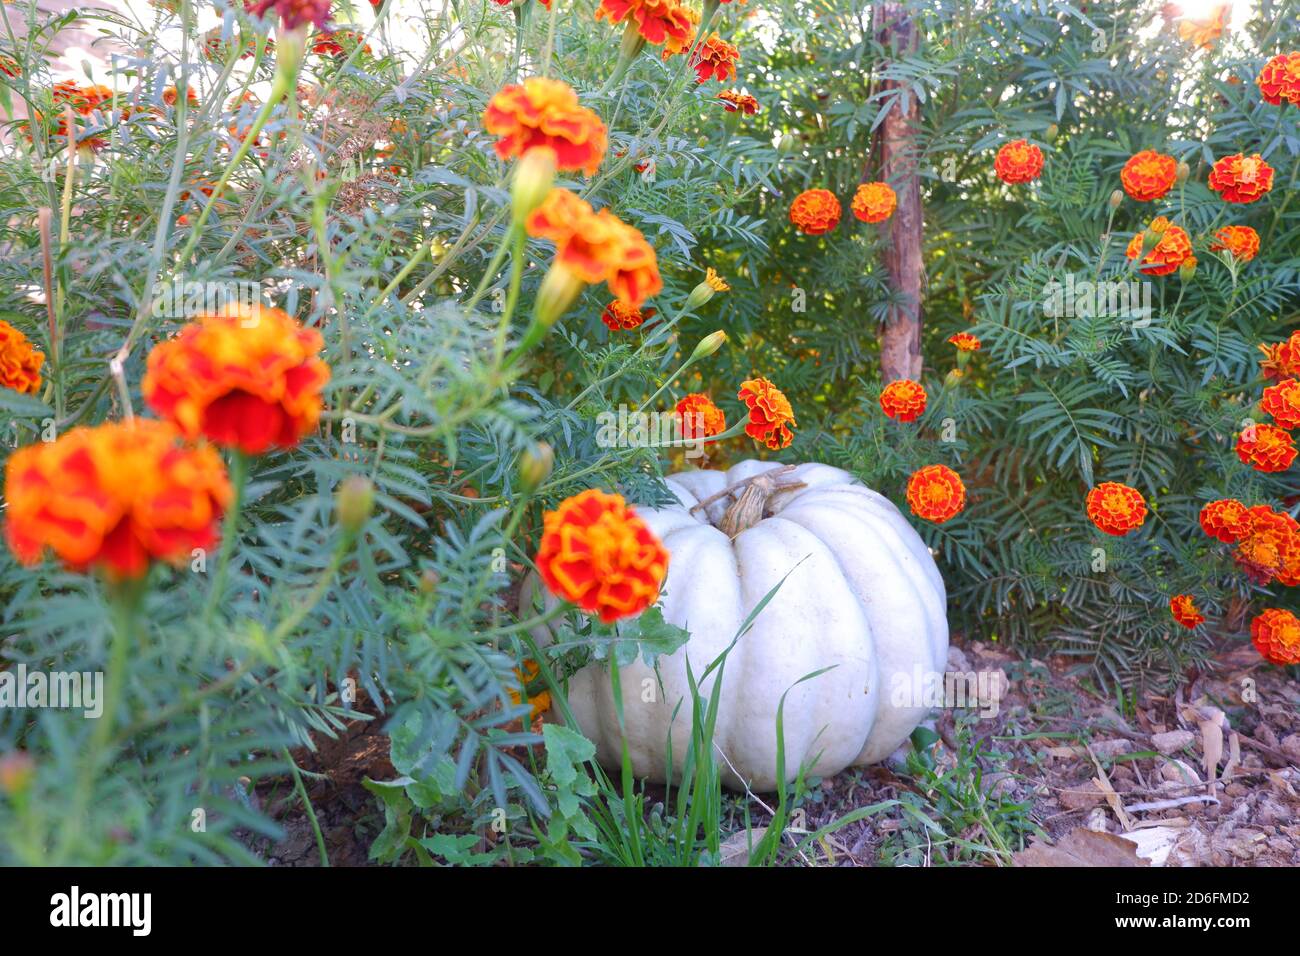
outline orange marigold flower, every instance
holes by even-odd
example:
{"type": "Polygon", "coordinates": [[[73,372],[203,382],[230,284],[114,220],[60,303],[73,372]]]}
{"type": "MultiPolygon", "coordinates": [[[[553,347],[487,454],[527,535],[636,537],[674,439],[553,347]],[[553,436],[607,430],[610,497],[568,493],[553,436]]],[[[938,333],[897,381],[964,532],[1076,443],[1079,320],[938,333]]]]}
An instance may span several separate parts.
{"type": "Polygon", "coordinates": [[[606,282],[611,292],[620,300],[636,308],[663,289],[655,252],[639,231],[627,225],[606,209],[594,212],[588,203],[569,191],[556,187],[527,219],[525,225],[529,235],[552,240],[557,246],[556,262],[584,283],[606,282]]]}
{"type": "Polygon", "coordinates": [[[727,90],[718,93],[717,98],[722,101],[727,112],[741,112],[746,115],[755,115],[759,108],[759,103],[753,96],[734,90],[727,90]]]}
{"type": "Polygon", "coordinates": [[[1189,630],[1194,629],[1205,622],[1205,618],[1198,610],[1191,595],[1187,594],[1180,594],[1171,598],[1169,605],[1171,614],[1178,623],[1189,630]]]}
{"type": "Polygon", "coordinates": [[[569,498],[544,516],[544,529],[536,563],[542,579],[551,592],[608,622],[638,614],[658,599],[660,587],[666,574],[669,554],[658,539],[619,495],[591,489],[569,498]]]}
{"type": "Polygon", "coordinates": [[[1300,525],[1286,513],[1275,511],[1267,505],[1258,505],[1249,509],[1243,523],[1246,529],[1237,542],[1234,558],[1252,580],[1261,585],[1266,585],[1275,578],[1289,586],[1300,583],[1296,576],[1300,571],[1300,525]]]}
{"type": "MultiPolygon", "coordinates": [[[[1141,260],[1140,271],[1148,275],[1166,275],[1177,271],[1184,262],[1192,257],[1192,246],[1190,237],[1184,229],[1171,223],[1164,217],[1158,217],[1150,223],[1149,230],[1160,235],[1159,241],[1141,260]]],[[[1138,232],[1129,243],[1125,254],[1128,259],[1139,259],[1142,255],[1146,232],[1138,232]]]]}
{"type": "Polygon", "coordinates": [[[650,44],[661,45],[671,42],[688,45],[693,31],[693,25],[690,15],[691,11],[676,0],[602,0],[595,13],[595,20],[607,20],[613,24],[620,23],[629,18],[636,24],[638,33],[650,44]]]}
{"type": "MultiPolygon", "coordinates": [[[[362,43],[362,35],[354,30],[346,29],[326,30],[314,37],[310,48],[313,53],[323,56],[334,57],[342,57],[348,55],[362,43]]],[[[368,55],[373,52],[369,44],[365,44],[361,52],[368,55]]]]}
{"type": "Polygon", "coordinates": [[[1266,660],[1282,666],[1300,663],[1300,620],[1291,611],[1269,607],[1251,621],[1251,634],[1252,644],[1266,660]]]}
{"type": "Polygon", "coordinates": [[[530,77],[521,84],[507,85],[491,99],[483,115],[483,126],[487,132],[500,137],[494,148],[502,159],[517,157],[534,148],[550,148],[555,154],[558,169],[570,171],[582,170],[591,176],[597,171],[607,151],[607,129],[594,112],[580,105],[575,91],[565,82],[541,77],[530,77]]]}
{"type": "MultiPolygon", "coordinates": [[[[209,61],[224,61],[229,56],[230,50],[234,43],[229,43],[223,40],[223,29],[220,25],[209,30],[203,35],[202,44],[204,55],[209,61]]],[[[242,47],[239,54],[239,59],[244,59],[254,56],[256,52],[256,38],[252,36],[246,37],[241,33],[231,38],[242,47]]],[[[267,40],[267,53],[273,48],[273,41],[267,40]]]]}
{"type": "Polygon", "coordinates": [[[1219,499],[1208,503],[1200,510],[1199,523],[1206,534],[1226,543],[1233,543],[1249,531],[1250,521],[1248,509],[1237,499],[1219,499]]]}
{"type": "Polygon", "coordinates": [[[42,383],[41,368],[45,358],[44,354],[33,347],[25,335],[5,321],[0,319],[0,388],[7,388],[23,394],[38,394],[42,383]]]}
{"type": "Polygon", "coordinates": [[[854,215],[860,220],[870,223],[877,223],[887,220],[893,213],[897,204],[897,198],[894,190],[886,182],[871,182],[859,185],[856,190],[851,205],[854,215]]]}
{"type": "Polygon", "coordinates": [[[1219,193],[1223,201],[1231,203],[1248,203],[1256,201],[1271,190],[1275,170],[1257,153],[1249,157],[1240,154],[1224,157],[1215,162],[1208,177],[1208,185],[1211,190],[1219,193]]]}
{"type": "Polygon", "coordinates": [[[1134,488],[1118,482],[1104,482],[1091,489],[1086,499],[1086,513],[1097,528],[1110,535],[1123,536],[1143,525],[1147,512],[1147,506],[1141,494],[1134,488]]]}
{"type": "Polygon", "coordinates": [[[69,105],[75,112],[85,115],[100,109],[106,103],[112,102],[113,90],[109,87],[99,84],[91,84],[83,87],[74,80],[66,80],[55,83],[52,89],[53,99],[56,106],[69,105]]]}
{"type": "Polygon", "coordinates": [[[10,548],[22,563],[35,564],[47,548],[70,569],[100,568],[112,579],[138,578],[146,573],[152,560],[175,562],[190,560],[193,548],[210,549],[217,540],[220,516],[233,497],[218,451],[210,447],[185,446],[173,424],[149,418],[73,429],[52,442],[36,443],[17,450],[8,461],[4,493],[8,505],[5,535],[10,548]]]}
{"type": "Polygon", "coordinates": [[[1290,376],[1300,376],[1300,330],[1296,330],[1287,340],[1277,343],[1258,345],[1264,356],[1260,361],[1262,373],[1266,379],[1272,380],[1290,376]]]}
{"type": "Polygon", "coordinates": [[[0,53],[0,72],[7,76],[17,78],[21,73],[21,69],[16,60],[6,54],[0,53]]]}
{"type": "Polygon", "coordinates": [[[804,191],[794,199],[789,212],[790,221],[802,232],[808,235],[819,235],[832,231],[838,225],[841,214],[841,206],[835,195],[827,190],[818,188],[804,191]]]}
{"type": "Polygon", "coordinates": [[[907,379],[901,379],[888,384],[881,393],[879,401],[881,408],[889,418],[906,423],[914,421],[924,412],[927,401],[926,391],[920,383],[907,379]]]}
{"type": "Polygon", "coordinates": [[[1300,106],[1300,52],[1290,52],[1272,57],[1261,71],[1256,81],[1264,101],[1279,107],[1284,99],[1294,106],[1300,106]]]}
{"type": "Polygon", "coordinates": [[[1231,3],[1223,3],[1207,10],[1205,14],[1199,17],[1185,16],[1180,19],[1178,25],[1178,34],[1180,39],[1202,49],[1211,49],[1223,32],[1230,19],[1231,11],[1231,3]]]}
{"type": "Polygon", "coordinates": [[[1237,261],[1244,262],[1254,259],[1260,248],[1260,237],[1254,229],[1248,226],[1230,225],[1219,229],[1210,245],[1210,251],[1227,250],[1237,261]]]}
{"type": "MultiPolygon", "coordinates": [[[[179,98],[179,92],[176,86],[169,86],[164,88],[161,94],[161,98],[164,104],[168,106],[174,106],[179,98]]],[[[200,104],[197,95],[192,87],[187,86],[186,91],[186,97],[187,105],[191,107],[196,107],[200,104]]]]}
{"type": "Polygon", "coordinates": [[[540,673],[540,668],[537,662],[531,659],[527,659],[522,662],[522,667],[514,670],[514,674],[518,679],[520,686],[518,690],[514,689],[509,690],[510,699],[516,706],[526,702],[531,705],[530,719],[534,720],[551,708],[552,701],[549,690],[540,690],[530,696],[528,692],[528,685],[535,681],[540,673]]]}
{"type": "Polygon", "coordinates": [[[675,411],[684,438],[696,439],[713,437],[720,434],[726,430],[725,415],[705,393],[692,393],[682,398],[675,406],[675,411]]]}
{"type": "Polygon", "coordinates": [[[960,352],[971,352],[979,350],[982,346],[981,340],[973,334],[966,332],[959,332],[949,337],[946,341],[955,346],[960,352]]]}
{"type": "Polygon", "coordinates": [[[697,44],[691,62],[697,74],[697,83],[702,84],[711,78],[725,82],[736,78],[736,65],[739,60],[739,50],[714,32],[709,37],[697,44]]]}
{"type": "Polygon", "coordinates": [[[602,321],[611,331],[631,330],[636,328],[655,315],[657,310],[652,308],[644,309],[636,308],[616,298],[607,305],[601,316],[602,321]]]}
{"type": "Polygon", "coordinates": [[[1277,425],[1288,430],[1300,427],[1300,380],[1291,378],[1264,389],[1261,402],[1262,409],[1273,418],[1277,425]]]}
{"type": "Polygon", "coordinates": [[[1297,456],[1297,449],[1293,438],[1286,430],[1271,424],[1259,423],[1244,429],[1239,435],[1236,448],[1239,459],[1259,471],[1269,473],[1286,471],[1297,456]]]}
{"type": "Polygon", "coordinates": [[[754,440],[773,450],[777,450],[790,446],[794,435],[788,426],[797,424],[790,402],[784,394],[766,378],[756,377],[742,383],[737,397],[746,404],[749,411],[745,432],[754,440]]]}
{"type": "Polygon", "coordinates": [[[917,517],[937,523],[944,523],[963,511],[966,503],[966,489],[958,474],[945,465],[936,464],[920,468],[910,476],[906,492],[906,499],[910,509],[917,517]]]}
{"type": "Polygon", "coordinates": [[[322,406],[321,393],[331,374],[328,366],[318,358],[324,340],[315,329],[305,328],[279,308],[233,305],[217,313],[202,316],[182,329],[176,337],[152,348],[141,388],[147,404],[162,416],[175,422],[189,439],[204,435],[212,442],[260,455],[273,447],[292,448],[317,425],[322,406]]]}
{"type": "Polygon", "coordinates": [[[1163,197],[1174,185],[1177,173],[1177,163],[1172,156],[1161,154],[1153,150],[1144,150],[1133,155],[1125,164],[1121,172],[1121,181],[1125,191],[1131,198],[1143,202],[1151,201],[1163,197]]]}
{"type": "Polygon", "coordinates": [[[995,172],[1000,179],[1009,184],[1019,184],[1031,182],[1040,177],[1044,163],[1044,158],[1041,148],[1022,139],[1004,143],[999,149],[995,158],[995,172]]]}
{"type": "Polygon", "coordinates": [[[329,19],[331,0],[245,0],[246,11],[254,17],[263,18],[272,10],[279,14],[281,26],[287,31],[310,24],[319,29],[325,29],[329,19]]]}

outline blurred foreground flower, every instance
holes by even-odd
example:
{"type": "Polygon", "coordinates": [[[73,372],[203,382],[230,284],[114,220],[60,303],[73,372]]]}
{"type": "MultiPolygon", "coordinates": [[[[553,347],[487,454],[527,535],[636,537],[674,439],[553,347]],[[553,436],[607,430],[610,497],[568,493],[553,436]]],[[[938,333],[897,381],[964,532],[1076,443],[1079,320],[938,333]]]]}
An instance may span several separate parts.
{"type": "Polygon", "coordinates": [[[23,333],[0,319],[0,388],[11,389],[23,394],[38,394],[42,381],[41,370],[45,357],[43,353],[35,349],[23,333]]]}

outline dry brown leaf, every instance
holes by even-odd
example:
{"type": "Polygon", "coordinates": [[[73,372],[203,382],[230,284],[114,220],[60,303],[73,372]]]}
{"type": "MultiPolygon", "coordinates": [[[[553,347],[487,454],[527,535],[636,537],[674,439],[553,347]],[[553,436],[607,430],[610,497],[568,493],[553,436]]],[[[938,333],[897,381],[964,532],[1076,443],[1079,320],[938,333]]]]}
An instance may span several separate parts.
{"type": "Polygon", "coordinates": [[[1024,867],[1131,867],[1148,866],[1149,862],[1138,855],[1136,843],[1113,834],[1078,828],[1061,838],[1054,847],[1037,841],[1026,849],[1013,855],[1013,865],[1024,867]]]}

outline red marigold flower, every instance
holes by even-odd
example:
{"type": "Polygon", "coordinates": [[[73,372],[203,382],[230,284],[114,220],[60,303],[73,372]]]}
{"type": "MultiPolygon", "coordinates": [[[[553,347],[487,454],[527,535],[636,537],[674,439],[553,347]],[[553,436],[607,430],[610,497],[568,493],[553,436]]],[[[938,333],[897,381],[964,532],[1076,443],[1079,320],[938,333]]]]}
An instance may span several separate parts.
{"type": "Polygon", "coordinates": [[[1086,500],[1086,513],[1097,528],[1110,535],[1123,536],[1143,525],[1147,512],[1147,506],[1141,494],[1134,488],[1118,482],[1103,482],[1090,490],[1086,500]]]}
{"type": "Polygon", "coordinates": [[[1249,513],[1245,505],[1235,499],[1220,499],[1207,503],[1201,510],[1199,516],[1200,525],[1206,534],[1226,543],[1233,543],[1249,531],[1250,525],[1249,513]]]}
{"type": "Polygon", "coordinates": [[[4,320],[0,320],[0,388],[7,388],[23,394],[37,395],[42,383],[41,368],[45,358],[44,354],[34,348],[24,334],[4,320]]]}
{"type": "Polygon", "coordinates": [[[1133,155],[1125,164],[1121,172],[1121,181],[1125,191],[1131,198],[1143,202],[1151,201],[1163,197],[1174,185],[1177,173],[1177,163],[1172,156],[1161,154],[1153,150],[1144,150],[1133,155]]]}
{"type": "Polygon", "coordinates": [[[1231,203],[1248,203],[1256,201],[1271,190],[1275,170],[1257,153],[1249,157],[1240,154],[1224,157],[1215,162],[1208,177],[1208,185],[1211,190],[1219,193],[1223,201],[1231,203]]]}
{"type": "Polygon", "coordinates": [[[286,30],[292,30],[310,24],[319,29],[325,29],[330,15],[330,0],[245,0],[245,6],[248,13],[255,17],[263,18],[272,10],[279,14],[281,26],[286,30]]]}
{"type": "Polygon", "coordinates": [[[1272,57],[1261,71],[1256,81],[1264,101],[1279,107],[1284,99],[1294,106],[1300,106],[1300,52],[1290,52],[1272,57]]]}
{"type": "Polygon", "coordinates": [[[791,404],[785,395],[766,378],[756,377],[742,383],[737,397],[746,404],[749,411],[745,432],[754,440],[773,450],[778,450],[789,446],[794,438],[789,425],[797,425],[791,404]]]}
{"type": "Polygon", "coordinates": [[[838,225],[841,214],[841,206],[835,195],[827,190],[818,188],[804,191],[794,199],[789,212],[790,221],[802,232],[808,235],[819,235],[832,231],[838,225]]]}
{"type": "Polygon", "coordinates": [[[982,346],[981,340],[973,334],[966,332],[959,332],[949,337],[946,341],[955,346],[960,352],[971,352],[979,350],[982,346]]]}
{"type": "Polygon", "coordinates": [[[292,448],[317,425],[322,406],[321,393],[331,374],[328,366],[317,357],[324,340],[315,329],[305,328],[280,309],[232,304],[217,314],[203,315],[183,328],[177,336],[152,348],[141,388],[147,403],[160,415],[175,422],[189,439],[203,435],[215,443],[259,455],[273,447],[292,448]]]}
{"type": "Polygon", "coordinates": [[[597,171],[607,151],[607,129],[594,112],[580,105],[575,91],[565,82],[541,77],[530,77],[521,84],[505,86],[490,100],[482,121],[486,132],[501,137],[495,145],[496,153],[503,159],[517,157],[534,148],[549,148],[555,153],[558,169],[570,171],[582,170],[591,176],[597,171]]]}
{"type": "MultiPolygon", "coordinates": [[[[204,56],[211,61],[224,61],[229,55],[231,47],[235,44],[225,42],[222,37],[223,29],[220,25],[211,29],[204,34],[202,41],[204,56]]],[[[256,52],[256,38],[250,35],[246,40],[242,33],[231,38],[242,47],[238,58],[245,59],[254,56],[256,52]]],[[[267,40],[267,53],[273,49],[273,41],[267,40]]]]}
{"type": "Polygon", "coordinates": [[[608,622],[638,614],[657,600],[670,556],[659,540],[619,495],[591,489],[569,498],[544,516],[544,530],[535,564],[549,591],[608,622]]]}
{"type": "Polygon", "coordinates": [[[688,45],[694,29],[689,9],[675,0],[602,0],[595,13],[595,20],[607,20],[613,24],[618,24],[629,18],[636,24],[638,33],[650,44],[661,45],[671,42],[688,45]]]}
{"type": "Polygon", "coordinates": [[[916,516],[939,524],[944,523],[963,511],[966,503],[966,489],[958,474],[945,465],[936,464],[920,468],[910,476],[906,492],[906,499],[910,509],[916,516]]]}
{"type": "Polygon", "coordinates": [[[1262,409],[1273,418],[1277,425],[1288,430],[1300,427],[1300,380],[1291,378],[1264,389],[1261,402],[1262,409]]]}
{"type": "Polygon", "coordinates": [[[1275,511],[1267,505],[1258,505],[1249,509],[1243,523],[1245,529],[1238,540],[1234,558],[1252,580],[1261,585],[1266,585],[1275,578],[1290,587],[1300,582],[1300,525],[1286,513],[1275,511]]]}
{"type": "Polygon", "coordinates": [[[657,310],[652,308],[644,309],[636,308],[616,298],[607,305],[601,316],[602,321],[611,331],[631,330],[636,328],[655,315],[657,310]]]}
{"type": "Polygon", "coordinates": [[[568,190],[556,187],[537,209],[530,214],[525,224],[529,235],[552,240],[557,246],[556,262],[586,284],[605,281],[615,297],[638,309],[644,301],[663,289],[655,252],[639,231],[623,222],[606,209],[594,213],[589,204],[568,190]]]}
{"type": "MultiPolygon", "coordinates": [[[[358,46],[362,44],[362,35],[354,30],[346,29],[326,30],[314,37],[310,48],[312,52],[322,56],[335,57],[342,57],[348,55],[358,46]]],[[[361,52],[365,54],[371,54],[372,50],[369,44],[365,44],[361,52]]]]}
{"type": "Polygon", "coordinates": [[[1169,605],[1171,613],[1177,623],[1190,630],[1194,629],[1205,622],[1205,617],[1200,613],[1195,604],[1192,595],[1186,594],[1180,594],[1171,598],[1169,605]]]}
{"type": "Polygon", "coordinates": [[[1300,620],[1291,611],[1269,607],[1251,621],[1252,644],[1267,661],[1283,666],[1300,663],[1300,620]]]}
{"type": "MultiPolygon", "coordinates": [[[[1186,260],[1193,258],[1191,239],[1184,229],[1171,223],[1164,217],[1158,217],[1150,223],[1149,230],[1160,235],[1160,239],[1141,260],[1140,271],[1148,275],[1166,275],[1175,272],[1186,260]]],[[[1129,243],[1125,254],[1128,259],[1138,259],[1142,256],[1146,233],[1138,232],[1129,243]]]]}
{"type": "Polygon", "coordinates": [[[0,53],[0,72],[10,77],[17,78],[21,73],[21,69],[16,60],[6,54],[0,53]]]}
{"type": "Polygon", "coordinates": [[[734,90],[727,90],[718,93],[717,98],[722,101],[727,112],[741,112],[747,115],[755,115],[759,108],[759,103],[753,96],[734,90]]]}
{"type": "Polygon", "coordinates": [[[888,384],[881,393],[879,401],[881,408],[889,418],[906,423],[914,421],[924,412],[927,401],[926,391],[920,383],[907,379],[901,379],[888,384]]]}
{"type": "Polygon", "coordinates": [[[1009,184],[1024,184],[1038,179],[1043,169],[1044,157],[1041,149],[1023,139],[1019,139],[1003,144],[999,149],[995,158],[995,172],[1000,179],[1009,184]]]}
{"type": "Polygon", "coordinates": [[[91,84],[83,87],[74,80],[66,80],[55,83],[52,89],[53,101],[57,106],[70,105],[75,112],[85,115],[100,109],[113,98],[113,90],[109,87],[99,84],[91,84]]]}
{"type": "Polygon", "coordinates": [[[1210,245],[1210,251],[1226,250],[1239,262],[1249,261],[1255,257],[1260,248],[1260,237],[1254,229],[1248,226],[1230,225],[1219,229],[1210,245]]]}
{"type": "Polygon", "coordinates": [[[723,39],[716,32],[696,45],[691,62],[697,74],[697,83],[703,83],[711,78],[724,82],[736,79],[736,66],[739,61],[739,50],[734,46],[723,39]]]}
{"type": "Polygon", "coordinates": [[[1260,361],[1261,371],[1266,379],[1273,380],[1290,376],[1300,376],[1300,330],[1296,330],[1287,340],[1277,343],[1258,345],[1264,356],[1260,361]]]}
{"type": "Polygon", "coordinates": [[[1236,448],[1239,459],[1259,471],[1269,473],[1285,471],[1290,467],[1297,454],[1295,442],[1288,432],[1272,424],[1258,423],[1244,429],[1238,437],[1236,448]]]}
{"type": "Polygon", "coordinates": [[[886,182],[871,182],[859,185],[856,190],[851,205],[854,215],[860,220],[870,223],[877,223],[887,220],[893,213],[897,205],[897,198],[894,190],[886,182]]]}
{"type": "Polygon", "coordinates": [[[6,471],[5,494],[7,505],[6,542],[24,564],[36,564],[47,548],[69,568],[82,572],[91,567],[103,570],[112,580],[144,576],[152,560],[175,562],[190,560],[193,549],[210,549],[217,540],[220,517],[233,496],[219,455],[214,448],[185,446],[172,423],[138,418],[130,421],[73,429],[52,442],[39,442],[20,449],[10,457],[6,471]]]}
{"type": "Polygon", "coordinates": [[[725,415],[705,393],[693,393],[685,396],[675,405],[675,412],[680,425],[683,437],[692,439],[709,438],[720,434],[726,430],[725,415]]]}

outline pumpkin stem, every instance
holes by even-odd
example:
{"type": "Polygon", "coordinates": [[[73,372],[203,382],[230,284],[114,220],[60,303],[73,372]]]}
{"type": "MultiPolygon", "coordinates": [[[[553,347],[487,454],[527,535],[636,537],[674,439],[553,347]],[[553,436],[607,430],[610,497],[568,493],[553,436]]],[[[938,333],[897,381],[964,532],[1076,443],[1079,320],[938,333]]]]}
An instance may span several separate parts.
{"type": "Polygon", "coordinates": [[[743,531],[755,525],[768,516],[767,511],[768,500],[776,493],[806,486],[804,482],[782,482],[777,479],[795,466],[785,466],[747,479],[700,503],[694,507],[699,507],[743,487],[738,497],[727,509],[717,526],[732,539],[743,531]]]}

